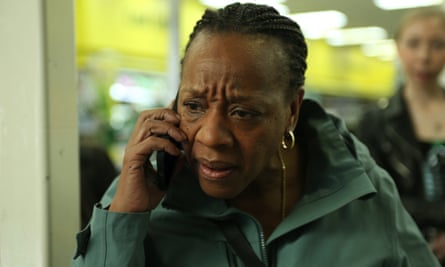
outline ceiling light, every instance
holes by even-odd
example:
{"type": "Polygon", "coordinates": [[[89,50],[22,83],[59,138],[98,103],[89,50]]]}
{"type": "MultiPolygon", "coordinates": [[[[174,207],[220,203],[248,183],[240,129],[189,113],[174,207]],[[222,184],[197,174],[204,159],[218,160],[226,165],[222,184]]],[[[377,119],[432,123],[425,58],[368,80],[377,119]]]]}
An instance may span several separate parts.
{"type": "Polygon", "coordinates": [[[329,31],[325,37],[329,45],[336,46],[355,45],[373,41],[380,40],[387,38],[387,31],[380,27],[356,27],[358,28],[338,29],[329,31]]]}
{"type": "Polygon", "coordinates": [[[443,4],[444,0],[374,0],[374,4],[378,7],[385,10],[403,9],[410,8],[422,7],[443,4]]]}
{"type": "Polygon", "coordinates": [[[383,60],[394,60],[396,57],[396,47],[395,43],[393,39],[386,39],[382,40],[367,42],[361,45],[361,49],[364,54],[369,57],[377,57],[383,60]]]}
{"type": "Polygon", "coordinates": [[[334,10],[328,10],[326,11],[312,12],[298,13],[289,15],[290,18],[297,22],[300,26],[306,38],[311,39],[318,39],[323,38],[327,31],[344,27],[347,23],[347,17],[344,13],[334,10]]]}
{"type": "Polygon", "coordinates": [[[268,5],[274,7],[281,14],[286,14],[290,13],[288,7],[283,3],[287,1],[285,0],[250,0],[244,1],[236,0],[232,1],[220,0],[200,0],[201,3],[206,6],[214,8],[221,8],[225,6],[236,2],[245,3],[253,3],[257,4],[268,5]]]}

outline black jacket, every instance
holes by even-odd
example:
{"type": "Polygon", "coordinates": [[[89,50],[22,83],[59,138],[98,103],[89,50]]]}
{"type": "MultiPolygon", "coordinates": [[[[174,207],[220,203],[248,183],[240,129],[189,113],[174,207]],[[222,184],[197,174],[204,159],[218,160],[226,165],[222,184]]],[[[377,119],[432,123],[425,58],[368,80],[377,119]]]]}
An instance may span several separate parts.
{"type": "Polygon", "coordinates": [[[357,135],[367,146],[377,163],[386,170],[394,179],[402,199],[407,209],[411,214],[421,229],[433,227],[437,228],[445,226],[445,203],[430,203],[425,200],[423,187],[421,167],[424,160],[426,148],[425,144],[416,139],[413,124],[402,93],[403,88],[396,92],[396,94],[389,99],[387,105],[374,107],[365,113],[360,121],[356,130],[357,135]]]}

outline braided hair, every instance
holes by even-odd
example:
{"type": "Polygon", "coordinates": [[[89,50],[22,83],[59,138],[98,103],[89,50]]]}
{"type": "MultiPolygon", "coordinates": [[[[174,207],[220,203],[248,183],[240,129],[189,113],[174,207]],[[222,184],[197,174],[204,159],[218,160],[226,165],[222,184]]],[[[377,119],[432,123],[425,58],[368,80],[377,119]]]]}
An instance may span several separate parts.
{"type": "Polygon", "coordinates": [[[234,32],[243,34],[258,35],[262,35],[275,38],[282,44],[288,66],[289,74],[289,86],[292,91],[303,86],[305,78],[307,51],[307,46],[301,30],[298,24],[289,18],[281,15],[272,7],[248,3],[245,4],[235,3],[215,11],[207,9],[199,21],[195,25],[185,49],[186,54],[192,42],[200,32],[204,31],[220,33],[227,32],[234,32]]]}

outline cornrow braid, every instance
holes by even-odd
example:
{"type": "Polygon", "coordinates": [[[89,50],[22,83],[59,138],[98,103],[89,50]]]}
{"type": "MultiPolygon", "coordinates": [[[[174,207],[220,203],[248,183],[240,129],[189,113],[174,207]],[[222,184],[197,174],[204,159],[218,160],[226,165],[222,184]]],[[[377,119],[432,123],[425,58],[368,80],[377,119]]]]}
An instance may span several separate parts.
{"type": "Polygon", "coordinates": [[[301,30],[298,24],[289,18],[281,15],[272,7],[247,3],[245,4],[235,3],[215,11],[207,9],[201,18],[196,24],[190,36],[185,49],[185,55],[191,44],[197,35],[203,30],[211,32],[233,32],[245,34],[260,35],[270,36],[279,40],[282,45],[288,61],[290,77],[289,83],[290,89],[297,89],[304,85],[305,77],[305,73],[307,66],[306,62],[307,54],[307,46],[301,30]]]}

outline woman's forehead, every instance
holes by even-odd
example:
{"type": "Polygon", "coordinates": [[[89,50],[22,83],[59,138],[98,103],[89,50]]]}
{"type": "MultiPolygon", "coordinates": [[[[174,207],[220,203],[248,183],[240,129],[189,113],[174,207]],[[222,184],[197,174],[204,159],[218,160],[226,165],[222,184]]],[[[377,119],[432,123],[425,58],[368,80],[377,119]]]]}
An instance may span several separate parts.
{"type": "Polygon", "coordinates": [[[274,79],[276,75],[282,76],[284,68],[281,66],[286,65],[283,60],[283,53],[278,41],[274,39],[262,36],[250,35],[243,35],[239,33],[209,33],[205,32],[198,35],[188,50],[183,63],[183,78],[187,78],[199,74],[212,77],[214,75],[230,75],[231,80],[237,79],[242,80],[248,77],[257,79],[268,78],[274,79]]]}
{"type": "Polygon", "coordinates": [[[445,31],[445,25],[444,21],[440,18],[435,16],[430,16],[432,17],[424,17],[414,18],[410,21],[408,21],[402,29],[401,33],[406,33],[418,31],[422,31],[426,29],[430,30],[434,29],[436,30],[445,31]]]}
{"type": "Polygon", "coordinates": [[[242,53],[245,55],[252,55],[258,57],[266,58],[281,57],[283,56],[283,50],[279,41],[275,38],[260,34],[245,34],[234,32],[213,32],[203,31],[198,34],[191,44],[189,50],[187,51],[186,58],[197,53],[211,53],[214,55],[227,55],[231,54],[242,53]]]}

